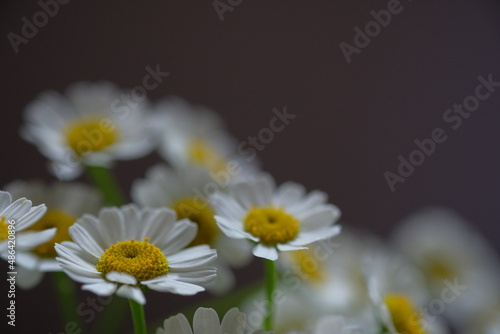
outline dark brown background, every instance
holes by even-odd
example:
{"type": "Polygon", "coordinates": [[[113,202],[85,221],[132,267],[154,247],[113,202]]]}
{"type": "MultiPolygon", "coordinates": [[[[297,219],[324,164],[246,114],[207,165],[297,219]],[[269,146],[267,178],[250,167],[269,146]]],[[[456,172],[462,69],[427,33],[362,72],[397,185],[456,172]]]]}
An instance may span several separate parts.
{"type": "MultiPolygon", "coordinates": [[[[362,27],[372,19],[369,11],[386,9],[388,1],[244,1],[231,12],[226,12],[224,22],[220,21],[210,1],[150,1],[136,2],[114,1],[73,1],[61,6],[58,14],[15,54],[6,36],[10,31],[20,35],[23,16],[30,18],[41,9],[36,2],[3,1],[1,6],[2,74],[1,186],[14,179],[50,178],[42,158],[34,147],[19,139],[18,130],[22,122],[21,112],[28,102],[45,89],[63,90],[70,83],[82,80],[109,80],[129,89],[141,83],[147,66],[157,65],[172,74],[148,96],[154,101],[171,93],[217,110],[226,119],[229,131],[242,141],[267,126],[274,108],[286,108],[298,117],[259,154],[263,167],[280,181],[293,180],[303,183],[310,189],[319,188],[328,192],[332,201],[343,210],[342,223],[387,235],[399,220],[414,210],[429,204],[445,205],[454,209],[473,223],[499,251],[500,247],[498,216],[500,192],[499,122],[500,90],[495,93],[454,132],[442,120],[444,111],[474,92],[478,76],[492,74],[494,80],[500,81],[500,3],[494,0],[446,1],[402,0],[403,9],[348,66],[339,48],[341,41],[352,43],[355,25],[362,27]],[[406,156],[415,148],[413,140],[427,138],[435,127],[445,128],[449,138],[392,194],[382,175],[387,170],[396,171],[399,154],[406,156]]],[[[52,294],[46,278],[44,288],[18,294],[18,329],[22,332],[35,327],[38,334],[58,331],[52,294]]],[[[126,188],[158,157],[152,155],[144,159],[117,165],[118,176],[126,188]]],[[[179,300],[163,294],[155,294],[146,307],[147,314],[169,314],[179,300]]]]}

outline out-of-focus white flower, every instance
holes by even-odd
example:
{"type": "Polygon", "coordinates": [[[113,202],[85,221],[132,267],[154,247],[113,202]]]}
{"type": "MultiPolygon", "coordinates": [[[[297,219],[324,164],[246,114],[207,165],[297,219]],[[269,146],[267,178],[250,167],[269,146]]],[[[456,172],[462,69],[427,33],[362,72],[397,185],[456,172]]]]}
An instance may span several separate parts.
{"type": "Polygon", "coordinates": [[[3,259],[8,260],[15,258],[16,265],[19,260],[17,254],[42,244],[53,238],[56,233],[56,228],[52,228],[42,231],[28,231],[28,229],[40,219],[45,213],[47,209],[44,203],[37,206],[33,206],[31,201],[23,197],[13,201],[10,193],[5,191],[0,191],[0,254],[3,259]]]}
{"type": "Polygon", "coordinates": [[[52,171],[59,179],[71,179],[79,175],[82,169],[82,164],[104,166],[108,166],[115,160],[125,160],[134,159],[145,155],[150,152],[153,147],[153,141],[147,126],[146,115],[143,111],[143,104],[124,99],[125,94],[111,83],[105,82],[92,83],[86,82],[78,82],[68,87],[65,96],[53,91],[47,91],[40,94],[25,110],[25,117],[26,123],[21,130],[22,137],[37,146],[41,153],[51,160],[52,171]]]}
{"type": "Polygon", "coordinates": [[[447,332],[438,314],[430,314],[427,303],[429,302],[429,294],[423,277],[419,271],[397,254],[388,251],[375,254],[366,260],[365,267],[367,278],[368,292],[380,330],[384,329],[387,334],[398,334],[402,333],[415,334],[442,334],[447,332]]]}
{"type": "Polygon", "coordinates": [[[273,261],[278,259],[278,251],[289,251],[303,249],[308,245],[316,241],[330,238],[340,233],[340,225],[333,225],[340,215],[340,210],[335,206],[327,203],[327,194],[316,190],[306,195],[304,186],[295,183],[289,182],[276,188],[274,179],[268,175],[264,174],[249,180],[236,183],[228,186],[228,193],[217,192],[212,195],[210,200],[217,213],[215,217],[218,225],[225,234],[231,238],[238,239],[248,239],[256,244],[252,251],[255,256],[265,258],[273,261]]]}
{"type": "Polygon", "coordinates": [[[140,209],[133,205],[127,205],[120,208],[105,208],[101,210],[98,217],[84,215],[69,229],[73,242],[56,243],[57,259],[65,272],[73,279],[84,284],[82,288],[103,296],[114,294],[134,300],[141,305],[146,303],[142,288],[146,287],[153,290],[184,295],[193,295],[204,290],[204,286],[216,278],[216,269],[212,266],[216,258],[216,251],[204,245],[184,249],[195,237],[198,226],[187,220],[176,221],[175,212],[167,208],[153,209],[140,209]]]}
{"type": "Polygon", "coordinates": [[[475,333],[480,334],[500,334],[500,291],[492,291],[492,294],[496,296],[497,300],[495,304],[484,304],[476,310],[472,316],[468,317],[468,322],[460,325],[458,333],[463,334],[475,333]]]}
{"type": "Polygon", "coordinates": [[[230,181],[234,182],[247,175],[256,172],[255,163],[237,154],[237,141],[226,132],[223,122],[215,112],[203,106],[193,105],[177,97],[170,97],[158,103],[152,124],[160,138],[159,154],[173,166],[182,167],[189,164],[202,166],[215,173],[226,172],[230,174],[230,181]]]}
{"type": "Polygon", "coordinates": [[[373,333],[370,331],[365,331],[359,327],[354,325],[347,325],[346,322],[342,316],[334,315],[320,317],[313,326],[305,331],[291,331],[286,334],[325,334],[329,333],[336,334],[364,334],[373,333]]]}
{"type": "MultiPolygon", "coordinates": [[[[205,308],[198,308],[194,316],[192,329],[187,319],[182,313],[171,317],[165,320],[163,327],[157,330],[155,334],[228,334],[244,334],[246,325],[246,316],[236,308],[230,309],[224,316],[221,323],[217,314],[213,309],[205,308]]],[[[270,332],[265,332],[262,330],[256,330],[247,333],[256,334],[273,334],[270,332]]]]}
{"type": "Polygon", "coordinates": [[[494,253],[472,227],[454,212],[441,208],[428,208],[415,213],[404,220],[399,228],[394,234],[394,241],[403,254],[423,272],[434,298],[443,299],[443,294],[445,294],[444,308],[442,312],[460,327],[464,323],[471,321],[471,317],[475,315],[478,309],[482,309],[483,305],[490,305],[494,303],[500,289],[500,267],[494,253]]]}
{"type": "Polygon", "coordinates": [[[189,165],[182,168],[169,168],[161,163],[149,169],[146,174],[146,178],[135,181],[132,188],[132,196],[135,202],[142,206],[155,208],[168,207],[176,211],[178,219],[188,219],[198,225],[198,233],[189,246],[207,244],[216,249],[218,253],[217,265],[218,269],[217,279],[206,288],[215,293],[225,293],[234,286],[235,277],[228,265],[239,267],[246,265],[251,260],[250,245],[228,237],[219,230],[214,217],[215,213],[208,201],[207,197],[216,190],[223,189],[225,185],[221,185],[209,175],[209,171],[201,166],[189,165]]]}
{"type": "Polygon", "coordinates": [[[310,244],[309,249],[283,253],[280,259],[280,266],[284,279],[293,282],[300,280],[300,289],[296,290],[302,294],[302,299],[309,298],[317,305],[317,314],[330,314],[339,313],[352,316],[357,315],[369,306],[363,265],[365,257],[379,251],[383,248],[380,241],[371,236],[356,234],[345,229],[340,235],[330,240],[324,240],[310,244]]]}
{"type": "Polygon", "coordinates": [[[57,271],[63,271],[55,259],[57,255],[53,244],[67,241],[71,240],[68,230],[78,217],[85,213],[96,214],[102,205],[99,193],[84,184],[76,183],[53,183],[49,185],[38,181],[28,182],[19,180],[6,185],[5,189],[15,197],[29,197],[34,204],[45,203],[48,208],[46,213],[34,224],[29,227],[26,231],[43,231],[53,228],[57,228],[57,232],[53,238],[29,250],[21,251],[16,254],[19,267],[16,283],[22,288],[27,289],[34,287],[41,281],[44,272],[57,271]]]}

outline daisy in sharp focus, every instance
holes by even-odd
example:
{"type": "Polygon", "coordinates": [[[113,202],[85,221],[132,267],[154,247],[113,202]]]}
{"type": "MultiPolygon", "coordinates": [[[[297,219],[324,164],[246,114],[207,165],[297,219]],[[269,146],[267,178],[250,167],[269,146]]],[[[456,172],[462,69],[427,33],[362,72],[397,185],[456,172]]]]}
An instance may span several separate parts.
{"type": "Polygon", "coordinates": [[[114,160],[125,160],[134,159],[145,155],[150,152],[153,147],[152,138],[148,130],[146,114],[143,109],[145,103],[144,99],[136,101],[112,84],[107,82],[91,83],[87,82],[78,82],[68,87],[65,96],[53,91],[47,91],[40,94],[25,110],[25,117],[26,123],[21,130],[22,137],[37,146],[41,153],[51,160],[51,171],[60,179],[72,179],[81,173],[83,165],[109,166],[114,160]]]}
{"type": "Polygon", "coordinates": [[[156,334],[232,334],[243,334],[247,333],[252,334],[273,334],[270,332],[266,332],[261,330],[257,330],[249,332],[245,332],[246,324],[246,315],[235,308],[230,309],[224,316],[221,323],[216,312],[212,309],[199,307],[194,315],[192,329],[187,319],[183,314],[179,314],[166,319],[162,328],[158,328],[156,334]]]}
{"type": "Polygon", "coordinates": [[[268,259],[274,261],[278,259],[278,251],[289,251],[305,249],[307,245],[316,241],[330,238],[340,233],[341,228],[337,225],[333,225],[340,215],[340,211],[336,206],[327,203],[327,195],[319,191],[313,191],[307,194],[304,187],[296,183],[289,182],[276,187],[274,180],[271,176],[264,174],[247,181],[238,182],[228,187],[228,193],[217,192],[212,195],[210,200],[217,214],[215,218],[219,227],[227,236],[237,239],[248,239],[256,244],[252,251],[255,256],[268,259]]]}
{"type": "Polygon", "coordinates": [[[53,238],[31,249],[17,253],[18,274],[16,282],[21,288],[26,289],[34,287],[42,280],[44,272],[63,271],[55,259],[57,255],[54,246],[55,242],[71,241],[68,229],[75,222],[77,218],[86,213],[96,214],[102,205],[101,198],[98,192],[84,184],[76,183],[65,183],[55,182],[51,184],[46,184],[36,181],[28,182],[19,180],[6,185],[5,189],[15,197],[27,196],[36,204],[44,202],[48,208],[46,213],[34,224],[29,227],[26,231],[43,231],[56,227],[57,231],[53,238]]]}
{"type": "Polygon", "coordinates": [[[152,121],[152,126],[159,137],[159,154],[173,166],[181,167],[191,164],[202,166],[214,172],[231,171],[236,164],[241,171],[230,176],[232,183],[241,176],[256,172],[255,163],[253,159],[247,159],[237,153],[237,141],[227,133],[222,120],[214,111],[205,107],[191,104],[177,97],[171,97],[158,102],[152,121]]]}
{"type": "Polygon", "coordinates": [[[215,213],[208,201],[207,197],[217,189],[222,189],[223,185],[216,182],[209,174],[209,170],[200,166],[188,165],[182,168],[170,168],[163,164],[153,166],[147,171],[145,179],[136,180],[132,187],[132,196],[135,202],[142,206],[155,208],[168,207],[176,211],[178,219],[188,219],[198,225],[198,233],[189,246],[207,244],[216,249],[218,253],[217,264],[217,279],[206,288],[214,293],[225,293],[234,286],[234,275],[230,267],[242,267],[251,261],[250,245],[228,237],[219,230],[214,217],[215,213]]]}
{"type": "Polygon", "coordinates": [[[140,304],[145,304],[146,300],[143,291],[147,289],[184,295],[192,295],[205,290],[204,287],[216,278],[216,269],[212,266],[216,258],[216,251],[204,245],[183,249],[196,237],[197,225],[187,220],[176,221],[176,213],[167,208],[153,209],[140,209],[132,204],[117,208],[103,208],[97,217],[90,215],[84,215],[68,230],[74,242],[64,242],[56,245],[58,260],[66,274],[76,281],[83,283],[82,289],[90,291],[102,296],[107,296],[115,293],[120,296],[131,299],[140,304]]]}
{"type": "Polygon", "coordinates": [[[16,256],[16,264],[18,260],[17,255],[21,251],[36,247],[44,243],[53,238],[56,233],[56,228],[52,228],[42,231],[28,231],[28,228],[37,222],[45,213],[47,209],[44,203],[37,206],[33,206],[31,201],[23,197],[13,201],[10,193],[4,191],[0,191],[0,254],[4,260],[8,259],[14,249],[16,256]],[[8,227],[13,225],[13,228],[8,227]],[[14,235],[14,237],[9,236],[14,235]]]}

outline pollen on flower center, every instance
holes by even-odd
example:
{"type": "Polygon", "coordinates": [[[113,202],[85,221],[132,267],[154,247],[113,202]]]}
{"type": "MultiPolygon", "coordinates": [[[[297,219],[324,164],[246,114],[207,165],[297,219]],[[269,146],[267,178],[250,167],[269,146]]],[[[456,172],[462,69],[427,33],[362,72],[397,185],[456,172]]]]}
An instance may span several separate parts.
{"type": "Polygon", "coordinates": [[[188,150],[188,155],[190,160],[195,163],[214,170],[221,170],[225,169],[226,165],[225,159],[218,154],[211,146],[204,141],[198,138],[190,139],[188,150]]]}
{"type": "Polygon", "coordinates": [[[411,301],[407,296],[398,294],[390,294],[386,296],[384,301],[388,308],[395,328],[398,333],[415,334],[426,334],[426,332],[422,326],[422,316],[421,312],[417,310],[411,301]]]}
{"type": "Polygon", "coordinates": [[[70,241],[69,228],[75,222],[76,218],[66,212],[59,210],[49,209],[41,219],[27,229],[27,230],[38,231],[42,231],[50,228],[57,227],[56,234],[51,240],[36,247],[33,251],[39,256],[52,258],[57,256],[54,246],[55,243],[60,243],[64,241],[70,241]]]}
{"type": "Polygon", "coordinates": [[[9,234],[8,233],[8,226],[7,219],[5,216],[1,216],[3,217],[0,217],[0,240],[4,240],[8,238],[9,234]]]}
{"type": "Polygon", "coordinates": [[[425,268],[426,273],[428,273],[430,277],[436,278],[440,280],[451,279],[457,276],[457,274],[455,270],[451,264],[440,256],[432,254],[427,256],[425,260],[425,268]]]}
{"type": "Polygon", "coordinates": [[[186,197],[180,199],[173,203],[172,208],[176,211],[178,219],[186,218],[192,221],[198,225],[198,231],[196,236],[188,247],[206,244],[212,245],[219,234],[219,230],[214,217],[215,213],[209,204],[201,199],[193,197],[186,197]]]}
{"type": "Polygon", "coordinates": [[[168,261],[160,249],[148,242],[148,237],[143,241],[138,241],[132,240],[119,242],[109,247],[100,258],[95,268],[104,276],[109,272],[115,271],[128,274],[135,277],[140,282],[164,275],[168,273],[168,261]]]}
{"type": "Polygon", "coordinates": [[[297,270],[300,271],[300,277],[305,279],[312,283],[319,283],[323,282],[325,278],[324,273],[316,260],[315,261],[314,255],[311,249],[304,249],[290,252],[294,261],[297,263],[297,270]]]}
{"type": "Polygon", "coordinates": [[[299,224],[298,220],[280,208],[270,206],[266,207],[259,207],[251,208],[244,219],[244,227],[247,232],[259,238],[261,243],[271,246],[282,243],[286,243],[294,239],[299,234],[299,224]]]}
{"type": "Polygon", "coordinates": [[[94,151],[95,152],[100,151],[113,144],[117,141],[117,134],[116,130],[112,130],[108,123],[107,127],[100,118],[89,118],[87,119],[77,120],[66,127],[65,134],[67,143],[75,153],[81,156],[86,153],[94,151]]]}

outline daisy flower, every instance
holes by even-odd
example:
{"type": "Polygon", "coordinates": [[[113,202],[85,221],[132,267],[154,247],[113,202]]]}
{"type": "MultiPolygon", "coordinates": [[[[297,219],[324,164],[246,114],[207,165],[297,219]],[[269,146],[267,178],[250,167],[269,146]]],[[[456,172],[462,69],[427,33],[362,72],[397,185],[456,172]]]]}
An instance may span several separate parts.
{"type": "Polygon", "coordinates": [[[162,163],[149,169],[146,174],[146,178],[135,181],[132,187],[132,197],[134,201],[142,206],[155,208],[168,207],[176,211],[178,219],[186,218],[198,225],[198,233],[189,246],[207,244],[218,250],[217,268],[217,279],[207,287],[212,293],[224,293],[233,287],[235,279],[229,266],[240,267],[248,264],[251,259],[250,249],[248,243],[242,243],[228,237],[219,230],[214,217],[215,213],[206,197],[221,187],[210,175],[206,168],[190,165],[180,168],[171,169],[162,163]]]}
{"type": "Polygon", "coordinates": [[[248,161],[237,154],[237,141],[227,133],[222,120],[215,112],[202,106],[192,105],[177,97],[170,97],[158,103],[155,114],[152,118],[154,128],[159,136],[159,154],[173,166],[184,166],[188,164],[193,164],[205,167],[214,172],[229,171],[237,168],[242,170],[236,175],[231,175],[232,179],[238,179],[239,175],[244,175],[255,172],[256,168],[248,161]]]}
{"type": "Polygon", "coordinates": [[[363,267],[363,261],[367,255],[373,254],[383,249],[382,242],[375,237],[347,230],[343,230],[339,236],[329,239],[316,242],[309,245],[309,249],[285,252],[279,258],[279,267],[283,279],[289,283],[301,301],[310,300],[315,314],[320,315],[340,314],[351,317],[360,317],[364,314],[371,312],[363,267]]]}
{"type": "Polygon", "coordinates": [[[5,191],[0,191],[0,253],[3,259],[9,259],[9,251],[13,249],[10,247],[15,247],[16,257],[16,263],[20,260],[17,255],[24,250],[32,248],[44,243],[53,238],[56,232],[56,228],[52,228],[42,231],[28,231],[28,228],[37,222],[45,213],[47,209],[44,203],[37,206],[33,206],[31,201],[23,197],[13,201],[11,194],[5,191]],[[14,239],[9,236],[15,235],[14,239]],[[11,229],[9,226],[15,226],[11,229]]]}
{"type": "Polygon", "coordinates": [[[350,325],[346,324],[344,317],[337,315],[332,315],[319,318],[313,326],[306,331],[302,332],[292,331],[286,334],[324,334],[328,333],[341,334],[361,334],[366,332],[357,326],[350,325]]]}
{"type": "Polygon", "coordinates": [[[182,313],[167,319],[164,322],[163,328],[158,328],[155,334],[168,334],[172,333],[179,334],[241,334],[247,333],[256,334],[272,334],[272,333],[259,330],[249,332],[245,332],[246,322],[246,315],[235,308],[230,309],[224,316],[221,323],[217,314],[213,309],[199,307],[194,315],[193,322],[193,330],[187,319],[182,313]]]}
{"type": "Polygon", "coordinates": [[[441,298],[444,289],[454,285],[453,302],[446,304],[445,315],[460,327],[463,322],[467,322],[482,305],[491,304],[497,302],[497,295],[491,291],[499,291],[500,274],[499,263],[495,253],[469,223],[452,211],[443,208],[435,207],[421,210],[407,217],[394,234],[394,242],[398,248],[424,275],[428,286],[435,298],[441,298]]]}
{"type": "Polygon", "coordinates": [[[204,245],[184,249],[195,237],[198,226],[187,220],[176,221],[175,212],[167,208],[155,209],[140,209],[132,204],[117,208],[102,208],[97,217],[87,214],[81,217],[69,230],[73,242],[68,241],[55,245],[58,255],[56,259],[61,265],[66,274],[76,281],[83,283],[82,289],[90,291],[102,296],[108,296],[114,293],[120,296],[131,299],[140,304],[146,304],[143,290],[147,289],[184,295],[193,295],[204,290],[203,286],[215,279],[216,271],[212,265],[216,258],[216,251],[204,245]]]}
{"type": "Polygon", "coordinates": [[[53,91],[42,92],[37,99],[27,106],[25,113],[25,119],[26,123],[21,130],[22,137],[37,146],[41,153],[51,160],[51,170],[59,179],[70,179],[78,176],[82,169],[82,164],[89,165],[108,166],[115,160],[126,160],[133,159],[146,155],[153,147],[146,120],[143,110],[143,103],[137,103],[126,98],[125,94],[111,83],[105,82],[94,83],[80,82],[72,85],[67,89],[65,96],[53,91]]]}
{"type": "Polygon", "coordinates": [[[57,255],[53,244],[71,240],[68,230],[78,217],[86,213],[96,214],[102,205],[100,195],[93,189],[83,184],[77,183],[65,183],[55,182],[49,185],[41,182],[28,182],[19,180],[8,184],[5,188],[15,197],[27,196],[36,204],[44,202],[48,208],[46,213],[34,224],[29,227],[27,231],[43,231],[54,227],[58,230],[53,238],[33,248],[17,254],[18,272],[16,283],[22,288],[27,289],[34,287],[41,281],[44,272],[63,271],[55,259],[57,255]]]}
{"type": "Polygon", "coordinates": [[[330,238],[340,233],[341,227],[333,224],[340,217],[340,211],[336,206],[326,203],[328,195],[319,191],[314,191],[306,195],[304,187],[296,183],[288,182],[276,188],[273,178],[266,174],[247,181],[238,182],[228,187],[228,193],[216,192],[211,197],[211,202],[217,214],[215,218],[219,227],[227,236],[237,239],[248,239],[256,244],[252,251],[255,256],[268,259],[274,261],[278,259],[278,251],[288,251],[304,249],[306,245],[319,240],[330,238]]]}
{"type": "Polygon", "coordinates": [[[387,250],[383,250],[377,253],[372,254],[365,260],[366,279],[369,297],[374,311],[375,320],[383,333],[392,334],[406,333],[411,334],[444,334],[448,332],[437,314],[431,314],[428,307],[429,293],[426,287],[424,278],[420,272],[399,255],[387,250]]]}

